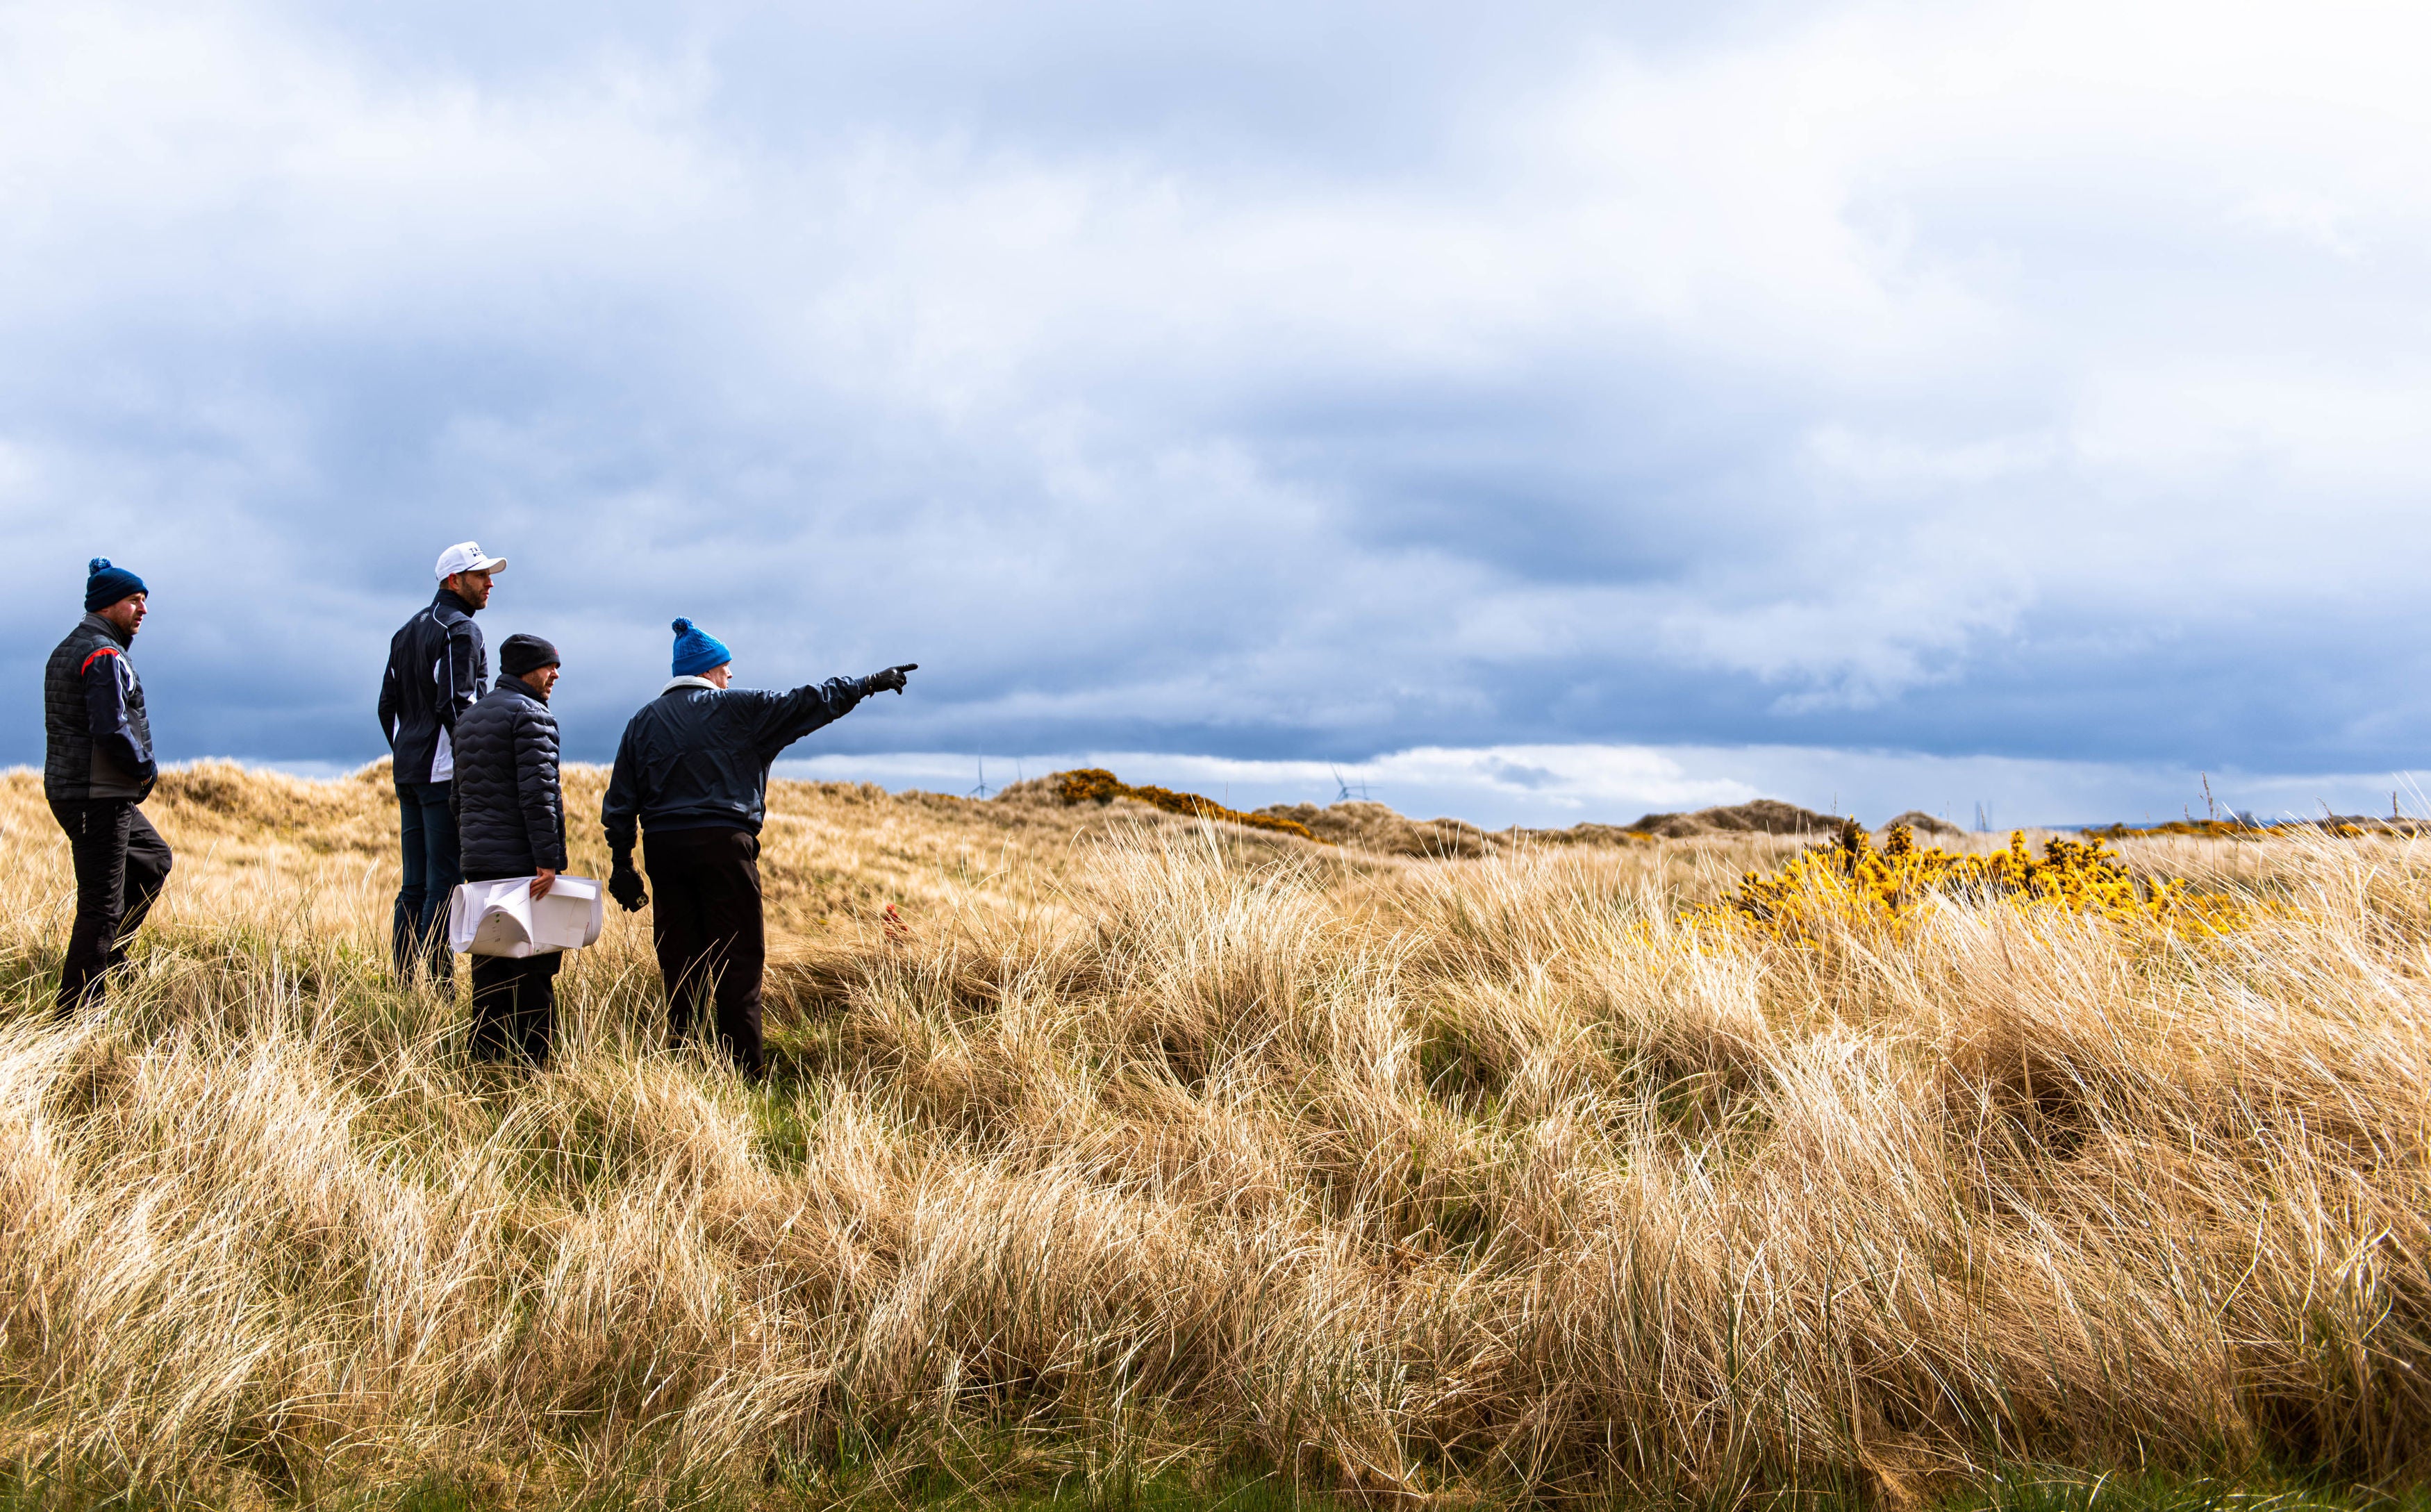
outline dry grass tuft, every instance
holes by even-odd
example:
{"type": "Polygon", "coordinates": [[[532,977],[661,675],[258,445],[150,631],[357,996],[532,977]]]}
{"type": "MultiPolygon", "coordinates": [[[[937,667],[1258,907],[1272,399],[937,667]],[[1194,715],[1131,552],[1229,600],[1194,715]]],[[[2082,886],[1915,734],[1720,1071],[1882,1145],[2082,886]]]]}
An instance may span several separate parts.
{"type": "MultiPolygon", "coordinates": [[[[385,984],[392,830],[383,775],[316,785],[215,767],[173,774],[151,812],[181,854],[170,891],[107,1012],[60,1030],[44,1017],[70,908],[65,854],[28,773],[0,777],[0,1451],[25,1472],[149,1497],[249,1501],[402,1493],[438,1479],[476,1504],[908,1495],[940,1472],[991,1494],[1064,1484],[1107,1501],[1151,1476],[1212,1477],[1260,1465],[1363,1498],[1651,1497],[1725,1505],[1820,1487],[1900,1506],[2032,1463],[2169,1472],[2293,1464],[2375,1485],[2420,1482],[2431,1446],[2430,854],[2408,837],[2121,840],[2124,865],[2243,900],[2242,925],[2206,933],[1946,890],[1893,935],[1817,914],[1802,940],[1685,921],[1802,844],[1760,833],[1408,861],[1152,814],[779,784],[767,840],[780,1070],[765,1090],[657,1048],[662,1007],[643,920],[620,917],[562,977],[569,1021],[556,1067],[529,1078],[468,1065],[459,1005],[385,984]]],[[[595,804],[601,773],[579,770],[573,805],[595,804]]]]}

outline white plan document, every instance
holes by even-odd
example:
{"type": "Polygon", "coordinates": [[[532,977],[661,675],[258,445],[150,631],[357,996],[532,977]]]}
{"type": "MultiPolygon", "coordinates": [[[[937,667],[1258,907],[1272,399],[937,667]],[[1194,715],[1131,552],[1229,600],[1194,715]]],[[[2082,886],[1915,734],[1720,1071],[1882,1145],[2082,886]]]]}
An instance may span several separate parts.
{"type": "Polygon", "coordinates": [[[452,897],[449,934],[451,948],[461,953],[520,958],[587,946],[596,941],[604,922],[601,883],[593,879],[560,875],[545,898],[532,899],[532,877],[461,883],[452,897]]]}

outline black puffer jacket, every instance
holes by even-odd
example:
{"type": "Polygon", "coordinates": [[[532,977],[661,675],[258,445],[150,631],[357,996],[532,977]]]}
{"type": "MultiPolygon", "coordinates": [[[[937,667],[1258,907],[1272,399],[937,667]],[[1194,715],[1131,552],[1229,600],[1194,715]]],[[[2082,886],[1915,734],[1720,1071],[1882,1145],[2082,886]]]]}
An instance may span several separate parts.
{"type": "Polygon", "coordinates": [[[543,867],[562,871],[567,863],[558,726],[544,698],[523,680],[509,675],[455,721],[453,804],[457,819],[462,868],[466,874],[528,875],[543,867]]]}
{"type": "Polygon", "coordinates": [[[786,692],[717,688],[697,678],[678,679],[633,716],[623,735],[601,815],[611,848],[620,860],[632,849],[637,822],[650,832],[715,828],[759,831],[763,823],[769,765],[786,746],[847,713],[867,695],[866,680],[839,678],[786,692]]]}

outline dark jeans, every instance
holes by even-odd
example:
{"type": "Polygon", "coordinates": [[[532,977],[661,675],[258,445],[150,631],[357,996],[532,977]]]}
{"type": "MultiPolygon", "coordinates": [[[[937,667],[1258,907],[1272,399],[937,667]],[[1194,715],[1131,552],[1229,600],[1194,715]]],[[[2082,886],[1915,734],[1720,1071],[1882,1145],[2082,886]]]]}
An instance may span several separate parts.
{"type": "Polygon", "coordinates": [[[713,1004],[718,1043],[748,1075],[758,1076],[764,1065],[762,1016],[762,979],[765,954],[757,835],[739,829],[698,829],[647,833],[645,838],[645,865],[653,897],[654,943],[670,1003],[669,1048],[678,1047],[698,1032],[705,1000],[713,1004]]]}
{"type": "Polygon", "coordinates": [[[393,946],[396,974],[401,983],[411,984],[417,967],[427,970],[434,982],[453,982],[453,959],[446,941],[447,913],[453,890],[462,879],[456,823],[450,805],[451,782],[398,782],[403,878],[393,918],[393,946]]]}
{"type": "Polygon", "coordinates": [[[106,970],[126,958],[123,944],[137,931],[161,889],[174,862],[169,848],[131,799],[90,799],[51,803],[53,815],[70,839],[76,887],[76,908],[59,988],[58,1014],[64,1018],[102,996],[106,970]]]}
{"type": "MultiPolygon", "coordinates": [[[[563,959],[559,951],[521,958],[471,955],[473,1025],[470,1039],[471,1055],[478,1060],[519,1060],[535,1067],[546,1064],[551,1049],[554,1025],[553,980],[563,959]]],[[[528,874],[482,871],[475,874],[468,881],[488,881],[528,874]]]]}

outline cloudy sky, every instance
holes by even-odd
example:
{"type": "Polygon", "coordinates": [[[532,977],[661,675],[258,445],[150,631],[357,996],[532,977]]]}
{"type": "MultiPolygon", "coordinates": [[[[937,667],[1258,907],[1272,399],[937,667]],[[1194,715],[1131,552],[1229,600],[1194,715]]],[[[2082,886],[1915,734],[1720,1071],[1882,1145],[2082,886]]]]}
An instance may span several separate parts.
{"type": "Polygon", "coordinates": [[[2431,96],[2419,78],[2431,22],[2420,6],[2176,4],[1067,4],[320,7],[0,2],[0,499],[15,589],[0,600],[0,669],[23,696],[0,727],[0,762],[40,761],[39,664],[76,616],[85,559],[106,554],[148,579],[156,614],[138,647],[164,754],[344,765],[382,752],[372,709],[388,634],[429,595],[437,549],[467,536],[511,559],[484,628],[546,633],[568,657],[559,706],[575,755],[599,758],[664,674],[671,617],[687,613],[735,646],[742,680],[771,686],[916,659],[915,685],[796,747],[797,769],[941,786],[1086,756],[1250,798],[1332,798],[1337,771],[1403,807],[1554,823],[1768,793],[1874,815],[1906,806],[2061,822],[2200,811],[2202,773],[2240,807],[2385,809],[2431,738],[2423,563],[2431,553],[2431,96]]]}

